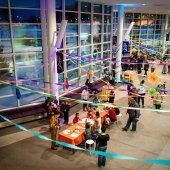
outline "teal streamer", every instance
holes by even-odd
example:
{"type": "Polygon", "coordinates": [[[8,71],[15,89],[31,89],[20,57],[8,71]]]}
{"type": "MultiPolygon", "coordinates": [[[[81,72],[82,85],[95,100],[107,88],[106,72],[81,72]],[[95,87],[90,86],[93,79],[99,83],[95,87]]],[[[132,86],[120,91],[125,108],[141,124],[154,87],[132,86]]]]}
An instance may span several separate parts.
{"type": "MultiPolygon", "coordinates": [[[[124,160],[128,160],[141,161],[148,163],[155,164],[159,165],[170,166],[170,160],[163,160],[147,159],[140,159],[133,157],[131,157],[119,154],[107,152],[93,150],[89,151],[91,150],[86,150],[82,148],[78,147],[74,145],[69,144],[64,142],[61,142],[56,140],[52,140],[49,138],[37,132],[32,132],[32,135],[39,138],[47,141],[51,141],[55,142],[64,147],[65,147],[78,150],[87,151],[96,155],[102,155],[108,158],[124,160]]],[[[29,130],[22,126],[10,120],[9,119],[2,115],[0,115],[0,117],[4,120],[13,124],[14,125],[19,129],[25,131],[29,131],[29,130]]]]}

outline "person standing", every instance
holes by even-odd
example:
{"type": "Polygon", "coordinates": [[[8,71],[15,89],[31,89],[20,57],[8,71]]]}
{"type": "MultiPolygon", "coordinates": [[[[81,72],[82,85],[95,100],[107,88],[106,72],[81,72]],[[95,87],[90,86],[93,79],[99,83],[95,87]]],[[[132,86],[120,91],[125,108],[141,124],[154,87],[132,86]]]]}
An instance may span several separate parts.
{"type": "MultiPolygon", "coordinates": [[[[81,94],[81,98],[82,100],[87,101],[88,101],[89,97],[89,94],[88,89],[89,88],[85,87],[81,94]]],[[[87,102],[83,103],[83,111],[87,111],[88,110],[87,103],[85,103],[87,102]]]]}
{"type": "Polygon", "coordinates": [[[157,63],[156,62],[154,58],[153,57],[151,64],[151,73],[155,71],[157,63]]]}
{"type": "Polygon", "coordinates": [[[114,91],[112,89],[110,92],[109,99],[109,103],[113,103],[112,104],[114,103],[115,95],[114,91]]]}
{"type": "MultiPolygon", "coordinates": [[[[110,139],[110,136],[109,135],[104,132],[106,132],[106,128],[104,127],[103,126],[101,130],[102,130],[101,136],[100,134],[96,140],[96,142],[97,148],[95,148],[99,151],[106,152],[107,148],[107,143],[110,139]]],[[[106,157],[102,155],[99,154],[98,157],[98,167],[105,166],[106,162],[106,157]]]]}
{"type": "Polygon", "coordinates": [[[59,121],[59,116],[60,116],[59,112],[55,112],[54,115],[51,116],[49,125],[51,136],[51,141],[52,139],[51,144],[51,149],[53,150],[57,150],[57,146],[55,140],[56,140],[57,132],[60,126],[59,127],[59,123],[58,119],[59,121]]]}
{"type": "Polygon", "coordinates": [[[143,79],[140,83],[140,86],[138,90],[138,95],[139,93],[138,99],[138,103],[140,107],[140,99],[142,102],[142,108],[144,108],[144,98],[146,93],[145,84],[144,86],[145,81],[143,79]]]}
{"type": "Polygon", "coordinates": [[[69,120],[69,114],[70,106],[68,102],[66,100],[63,106],[64,108],[63,107],[64,119],[64,124],[68,124],[69,120]]]}
{"type": "Polygon", "coordinates": [[[148,75],[147,74],[148,69],[149,71],[149,64],[147,60],[144,65],[144,72],[145,70],[144,76],[148,75]]]}
{"type": "Polygon", "coordinates": [[[153,104],[155,105],[155,109],[160,109],[161,108],[162,98],[161,94],[159,90],[156,90],[158,91],[154,94],[153,99],[153,104]]]}
{"type": "MultiPolygon", "coordinates": [[[[136,131],[136,127],[139,116],[140,116],[139,110],[139,108],[137,113],[135,109],[127,109],[127,114],[129,114],[129,116],[126,126],[123,128],[121,129],[124,131],[128,131],[129,128],[132,122],[132,127],[131,131],[136,131]]],[[[138,105],[133,98],[129,98],[128,107],[132,107],[137,108],[138,106],[138,105]]]]}

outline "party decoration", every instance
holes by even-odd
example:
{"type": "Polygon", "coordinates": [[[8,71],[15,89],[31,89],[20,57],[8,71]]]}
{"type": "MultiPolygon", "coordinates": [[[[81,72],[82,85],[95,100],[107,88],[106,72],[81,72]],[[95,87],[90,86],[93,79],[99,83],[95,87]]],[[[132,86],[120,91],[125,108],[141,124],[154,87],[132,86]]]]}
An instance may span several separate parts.
{"type": "Polygon", "coordinates": [[[152,87],[153,88],[150,88],[148,92],[152,95],[154,95],[156,92],[156,88],[152,87]]]}
{"type": "Polygon", "coordinates": [[[153,72],[149,74],[148,77],[148,81],[152,84],[154,84],[158,82],[159,78],[158,74],[155,72],[153,72]]]}
{"type": "Polygon", "coordinates": [[[69,87],[68,77],[67,79],[66,77],[65,84],[65,88],[68,89],[69,87]]]}
{"type": "Polygon", "coordinates": [[[87,76],[92,77],[93,75],[93,71],[92,70],[88,70],[87,72],[87,76]]]}
{"type": "Polygon", "coordinates": [[[27,133],[31,133],[32,135],[33,136],[46,141],[51,141],[55,142],[64,147],[65,147],[82,151],[86,151],[96,155],[102,155],[109,158],[123,160],[127,160],[132,161],[130,160],[137,161],[142,161],[148,163],[160,165],[167,166],[169,167],[170,165],[170,160],[160,159],[142,159],[134,157],[132,157],[120,154],[108,152],[105,152],[97,150],[86,150],[77,146],[67,143],[55,140],[53,140],[37,132],[32,132],[25,128],[25,127],[14,122],[2,115],[0,115],[0,119],[1,118],[6,121],[11,123],[11,124],[15,125],[15,127],[23,131],[26,131],[27,133]]]}

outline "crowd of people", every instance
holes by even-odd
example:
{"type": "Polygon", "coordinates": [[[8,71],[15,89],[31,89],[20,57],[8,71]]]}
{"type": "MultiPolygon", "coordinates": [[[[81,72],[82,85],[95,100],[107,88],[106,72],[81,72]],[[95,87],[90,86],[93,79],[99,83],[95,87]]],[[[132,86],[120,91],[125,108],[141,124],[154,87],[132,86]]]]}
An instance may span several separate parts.
{"type": "MultiPolygon", "coordinates": [[[[107,101],[104,101],[100,98],[98,94],[101,91],[95,87],[94,83],[90,83],[89,78],[87,80],[81,94],[81,98],[83,107],[83,112],[86,112],[86,118],[93,120],[94,123],[92,125],[89,121],[85,122],[85,130],[84,134],[86,140],[91,139],[96,140],[96,149],[100,151],[107,151],[107,143],[111,137],[106,133],[107,128],[108,130],[112,124],[117,121],[117,117],[120,113],[119,107],[115,107],[115,100],[116,96],[114,90],[110,89],[109,97],[108,97],[107,101]],[[101,119],[99,108],[100,103],[107,103],[108,105],[102,108],[107,112],[103,122],[101,119]],[[92,100],[89,99],[92,97],[92,100]]],[[[126,112],[128,115],[128,119],[126,125],[121,129],[124,131],[128,131],[131,125],[132,125],[131,131],[136,131],[137,127],[137,123],[141,114],[139,109],[145,107],[145,101],[146,93],[148,97],[149,92],[148,88],[145,84],[145,80],[141,80],[140,84],[135,86],[131,79],[127,84],[128,108],[126,112]]],[[[56,98],[47,98],[45,103],[47,112],[50,119],[50,124],[51,139],[55,140],[57,137],[57,132],[60,127],[60,118],[64,118],[64,124],[68,124],[69,120],[69,116],[70,104],[68,101],[63,101],[59,104],[56,98]]],[[[121,67],[125,70],[132,70],[137,69],[137,74],[141,74],[144,69],[144,76],[148,76],[148,71],[150,68],[151,73],[155,71],[156,67],[156,60],[152,59],[148,60],[148,57],[145,55],[141,56],[134,56],[129,59],[128,63],[125,62],[121,67]],[[134,63],[138,63],[135,65],[134,63]]],[[[166,94],[166,82],[160,83],[155,88],[155,92],[150,95],[151,99],[156,109],[160,109],[163,99],[162,94],[166,94]]],[[[105,156],[99,155],[98,158],[98,167],[105,166],[106,161],[105,156]]],[[[75,124],[82,120],[81,115],[78,111],[74,117],[72,123],[75,124]]],[[[110,85],[115,85],[114,77],[109,76],[113,74],[107,74],[109,75],[106,79],[110,85]]],[[[58,145],[56,145],[56,142],[52,141],[51,145],[51,149],[57,149],[58,145]]],[[[162,73],[165,74],[167,72],[166,67],[167,66],[164,62],[163,69],[162,73]]],[[[170,70],[169,65],[168,66],[168,70],[170,70]]]]}

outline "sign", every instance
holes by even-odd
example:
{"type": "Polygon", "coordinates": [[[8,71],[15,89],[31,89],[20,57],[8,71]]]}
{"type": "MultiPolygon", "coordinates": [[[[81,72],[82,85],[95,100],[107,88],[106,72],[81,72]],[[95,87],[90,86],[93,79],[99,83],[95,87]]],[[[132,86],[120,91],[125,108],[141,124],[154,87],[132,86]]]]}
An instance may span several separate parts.
{"type": "Polygon", "coordinates": [[[57,71],[58,73],[62,73],[64,70],[64,66],[63,57],[63,53],[58,52],[56,53],[57,61],[57,71]]]}
{"type": "Polygon", "coordinates": [[[123,41],[122,46],[122,52],[123,56],[126,56],[130,54],[130,50],[129,41],[123,41]]]}

